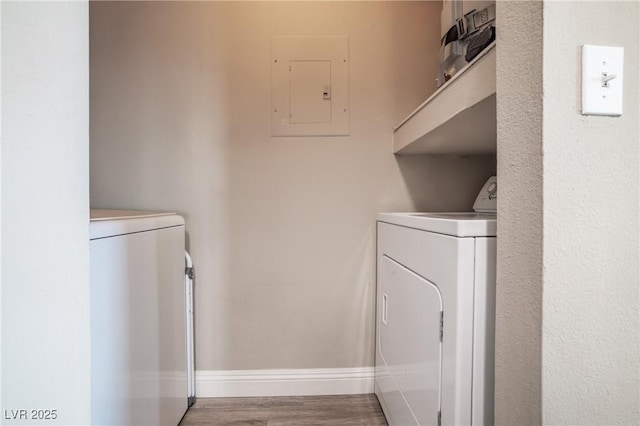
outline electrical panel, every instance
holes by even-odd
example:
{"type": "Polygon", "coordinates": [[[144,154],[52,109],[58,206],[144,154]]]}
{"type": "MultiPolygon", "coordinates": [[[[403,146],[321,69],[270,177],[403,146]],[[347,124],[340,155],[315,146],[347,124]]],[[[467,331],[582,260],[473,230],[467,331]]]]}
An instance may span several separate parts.
{"type": "Polygon", "coordinates": [[[272,136],[349,136],[349,61],[348,38],[343,36],[333,37],[272,37],[272,107],[271,112],[272,136]]]}

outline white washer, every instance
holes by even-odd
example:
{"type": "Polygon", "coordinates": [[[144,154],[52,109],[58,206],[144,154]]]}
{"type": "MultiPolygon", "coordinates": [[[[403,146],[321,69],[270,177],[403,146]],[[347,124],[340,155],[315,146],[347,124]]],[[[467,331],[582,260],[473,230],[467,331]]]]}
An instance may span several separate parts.
{"type": "Polygon", "coordinates": [[[91,381],[91,393],[92,425],[138,425],[177,426],[187,408],[187,366],[185,296],[185,265],[184,261],[185,231],[183,218],[173,213],[165,213],[113,210],[91,210],[90,243],[92,376],[91,381]]]}
{"type": "MultiPolygon", "coordinates": [[[[496,213],[380,213],[378,217],[377,290],[377,319],[375,373],[375,391],[390,425],[493,425],[496,232],[496,213]]],[[[495,203],[495,178],[490,199],[495,203]]],[[[491,180],[483,189],[485,194],[491,180]]]]}

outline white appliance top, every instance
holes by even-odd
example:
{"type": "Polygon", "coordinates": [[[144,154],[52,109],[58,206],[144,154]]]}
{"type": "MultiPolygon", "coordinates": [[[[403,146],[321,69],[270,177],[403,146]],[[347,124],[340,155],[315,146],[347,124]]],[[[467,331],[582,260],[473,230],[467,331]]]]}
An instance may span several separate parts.
{"type": "Polygon", "coordinates": [[[184,226],[185,223],[183,218],[175,213],[171,212],[157,212],[125,210],[97,209],[91,209],[90,214],[90,240],[94,239],[105,238],[128,234],[178,226],[184,226]]]}
{"type": "Polygon", "coordinates": [[[490,213],[458,212],[434,212],[430,213],[378,213],[378,221],[401,226],[458,237],[495,237],[497,232],[496,221],[496,214],[490,213]]]}
{"type": "Polygon", "coordinates": [[[90,221],[117,220],[136,218],[147,217],[173,215],[176,213],[170,212],[159,212],[145,211],[127,210],[105,209],[90,209],[90,221]]]}

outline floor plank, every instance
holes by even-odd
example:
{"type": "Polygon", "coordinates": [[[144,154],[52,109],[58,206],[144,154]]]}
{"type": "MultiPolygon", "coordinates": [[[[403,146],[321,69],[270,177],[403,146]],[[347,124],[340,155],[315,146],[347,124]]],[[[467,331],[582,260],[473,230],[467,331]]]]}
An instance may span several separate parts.
{"type": "Polygon", "coordinates": [[[195,404],[188,411],[179,426],[312,426],[333,425],[356,426],[388,426],[375,394],[371,394],[357,395],[308,396],[284,397],[226,398],[198,398],[195,404]]]}

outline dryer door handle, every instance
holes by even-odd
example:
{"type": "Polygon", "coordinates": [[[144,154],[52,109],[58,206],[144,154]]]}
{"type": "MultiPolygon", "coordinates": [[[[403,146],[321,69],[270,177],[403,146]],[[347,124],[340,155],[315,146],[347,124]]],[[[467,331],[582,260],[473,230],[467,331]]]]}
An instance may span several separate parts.
{"type": "Polygon", "coordinates": [[[382,321],[385,326],[388,326],[387,322],[388,320],[387,316],[388,308],[388,297],[386,293],[382,293],[382,321]]]}

